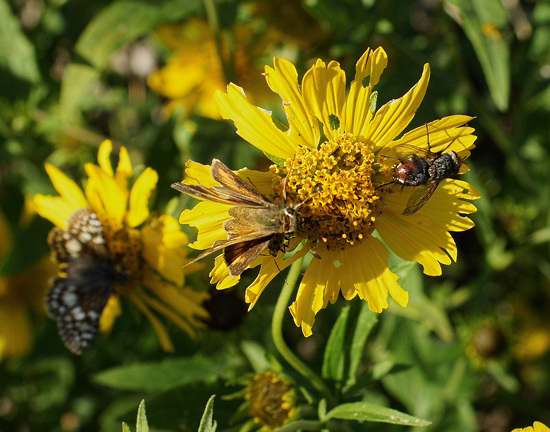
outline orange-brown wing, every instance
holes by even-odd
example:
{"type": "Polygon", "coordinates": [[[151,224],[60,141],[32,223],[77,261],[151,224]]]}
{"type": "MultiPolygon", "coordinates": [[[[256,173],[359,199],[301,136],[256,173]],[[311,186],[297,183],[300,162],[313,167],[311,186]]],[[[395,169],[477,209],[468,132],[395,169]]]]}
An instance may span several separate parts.
{"type": "Polygon", "coordinates": [[[219,240],[214,242],[211,248],[205,250],[191,261],[185,264],[184,268],[185,267],[215,252],[239,243],[241,243],[259,240],[269,240],[273,235],[266,236],[259,238],[257,233],[251,233],[240,237],[224,240],[219,240]]]}
{"type": "Polygon", "coordinates": [[[209,188],[199,185],[189,185],[181,183],[173,183],[170,187],[182,193],[196,197],[224,204],[256,207],[261,206],[257,202],[251,200],[246,196],[235,192],[224,187],[215,186],[211,188],[209,188]]]}
{"type": "Polygon", "coordinates": [[[213,159],[211,169],[213,178],[226,188],[245,197],[250,201],[255,203],[259,206],[269,206],[274,204],[257,190],[239,177],[223,163],[217,159],[213,159]]]}
{"type": "Polygon", "coordinates": [[[284,221],[283,216],[284,208],[280,205],[274,204],[274,208],[264,208],[234,207],[228,210],[231,218],[226,221],[223,226],[228,235],[229,239],[235,238],[239,236],[256,233],[256,237],[261,237],[273,234],[282,233],[284,221]]]}
{"type": "Polygon", "coordinates": [[[274,235],[269,236],[248,241],[243,241],[229,245],[224,248],[224,259],[229,271],[229,274],[234,277],[240,275],[249,265],[263,250],[267,248],[274,235]]]}

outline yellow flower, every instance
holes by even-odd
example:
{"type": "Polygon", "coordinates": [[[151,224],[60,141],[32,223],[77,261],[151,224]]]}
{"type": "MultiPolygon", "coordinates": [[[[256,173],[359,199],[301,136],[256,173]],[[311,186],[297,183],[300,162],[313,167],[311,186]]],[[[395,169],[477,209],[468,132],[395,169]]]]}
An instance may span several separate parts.
{"type": "Polygon", "coordinates": [[[264,81],[260,79],[259,68],[254,67],[252,59],[266,49],[266,41],[262,42],[255,38],[252,26],[240,25],[234,26],[233,31],[235,40],[231,41],[221,35],[221,54],[218,50],[215,37],[207,23],[197,18],[192,18],[183,25],[168,24],[160,27],[157,31],[160,41],[175,53],[168,59],[166,65],[152,73],[148,78],[148,83],[152,90],[166,97],[169,101],[165,108],[169,115],[179,107],[185,108],[185,115],[195,112],[204,116],[216,119],[220,117],[214,101],[215,91],[224,89],[228,82],[225,77],[224,68],[232,60],[235,80],[242,85],[254,87],[257,95],[271,95],[264,81]]]}
{"type": "MultiPolygon", "coordinates": [[[[389,102],[376,111],[372,109],[376,95],[373,90],[387,64],[387,56],[382,48],[366,51],[357,63],[355,77],[346,96],[345,75],[337,62],[332,61],[327,65],[320,59],[307,71],[300,86],[295,66],[285,60],[275,57],[274,68],[266,66],[264,75],[271,89],[281,96],[289,127],[284,131],[274,123],[270,113],[249,103],[242,89],[231,83],[227,88],[227,93],[217,92],[216,101],[222,117],[234,121],[240,136],[276,160],[285,162],[272,167],[269,174],[245,170],[238,174],[271,199],[299,206],[301,222],[293,234],[297,237],[290,246],[307,239],[306,245],[289,259],[266,257],[259,257],[252,265],[261,264],[259,275],[246,291],[246,301],[253,307],[260,294],[277,273],[311,250],[315,252],[300,284],[295,302],[289,307],[296,325],[301,327],[305,336],[311,335],[315,316],[319,310],[336,301],[340,291],[347,301],[357,296],[367,301],[370,309],[379,313],[388,306],[388,292],[402,307],[408,304],[408,294],[397,283],[398,276],[388,269],[389,248],[403,259],[419,262],[427,275],[441,275],[441,264],[450,264],[457,256],[457,248],[449,232],[467,230],[475,224],[465,215],[476,211],[475,206],[464,200],[480,198],[478,192],[467,182],[444,178],[424,206],[410,216],[402,214],[409,200],[422,186],[403,188],[392,183],[391,174],[401,156],[400,149],[416,147],[415,154],[429,149],[433,152],[455,152],[461,160],[467,157],[475,139],[472,128],[463,125],[472,119],[467,116],[449,116],[414,129],[396,140],[412,119],[424,96],[430,75],[429,65],[425,65],[421,80],[402,97],[389,102]]],[[[198,237],[192,248],[207,249],[214,241],[227,239],[222,223],[229,218],[227,205],[204,201],[182,214],[179,221],[198,227],[198,237]]],[[[239,278],[231,278],[222,259],[218,258],[210,276],[219,289],[234,285],[239,278]]],[[[206,187],[215,184],[206,167],[188,163],[187,175],[206,187]]],[[[460,172],[468,170],[463,163],[460,172]]]]}
{"type": "Polygon", "coordinates": [[[262,426],[261,430],[274,430],[282,427],[288,419],[292,417],[296,412],[296,395],[293,384],[285,380],[277,374],[271,371],[255,375],[245,390],[245,395],[248,414],[253,418],[254,422],[262,426]]]}
{"type": "Polygon", "coordinates": [[[60,265],[60,272],[48,294],[48,307],[58,321],[61,336],[70,349],[77,353],[86,347],[97,327],[96,313],[101,313],[100,330],[104,332],[109,330],[120,311],[118,296],[126,295],[149,320],[157,333],[163,350],[173,351],[173,346],[165,327],[153,311],[163,315],[193,337],[195,327],[203,326],[199,319],[208,316],[201,304],[209,295],[184,287],[184,275],[182,267],[186,261],[186,251],[182,248],[188,241],[186,235],[182,233],[176,220],[169,215],[153,216],[149,214],[148,200],[157,182],[157,172],[147,167],[129,190],[128,181],[132,168],[127,150],[121,146],[118,167],[113,171],[110,160],[112,145],[110,141],[104,141],[98,150],[99,166],[86,163],[85,168],[88,178],[84,194],[77,184],[52,165],[46,163],[46,170],[59,196],[35,195],[34,201],[38,214],[57,225],[50,234],[50,244],[60,265]],[[96,297],[85,294],[93,289],[96,297]],[[71,327],[62,321],[70,320],[71,327]]]}
{"type": "MultiPolygon", "coordinates": [[[[49,278],[55,274],[55,268],[48,258],[45,258],[19,272],[8,274],[0,273],[0,360],[6,357],[17,357],[27,354],[32,347],[33,333],[33,327],[29,311],[33,310],[42,315],[44,311],[43,300],[49,278]]],[[[12,234],[7,221],[2,213],[0,213],[0,262],[4,262],[13,245],[12,234]]]]}
{"type": "Polygon", "coordinates": [[[516,428],[511,431],[513,432],[550,432],[550,428],[539,422],[534,422],[533,427],[529,426],[525,428],[516,428]]]}

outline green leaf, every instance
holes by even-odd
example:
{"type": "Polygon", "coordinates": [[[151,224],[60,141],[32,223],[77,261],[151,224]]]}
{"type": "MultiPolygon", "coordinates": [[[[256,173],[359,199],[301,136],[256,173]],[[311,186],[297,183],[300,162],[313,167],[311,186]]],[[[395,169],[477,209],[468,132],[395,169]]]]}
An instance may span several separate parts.
{"type": "Polygon", "coordinates": [[[461,11],[461,24],[477,55],[487,82],[491,96],[498,109],[504,111],[508,108],[510,89],[510,52],[508,44],[499,30],[508,24],[507,12],[500,0],[486,0],[482,1],[472,0],[449,0],[461,11]]]}
{"type": "Polygon", "coordinates": [[[215,395],[212,395],[209,399],[205,408],[199,427],[198,432],[215,432],[217,425],[215,421],[213,421],[213,413],[214,401],[215,395]]]}
{"type": "Polygon", "coordinates": [[[100,384],[114,388],[128,390],[151,391],[167,390],[176,387],[197,382],[210,383],[215,381],[223,372],[227,366],[218,365],[208,358],[204,357],[169,359],[158,362],[141,363],[112,368],[101,372],[95,375],[94,380],[100,384]]]}
{"type": "Polygon", "coordinates": [[[40,75],[34,48],[22,31],[18,19],[11,12],[11,8],[6,0],[0,0],[0,66],[8,70],[15,76],[31,83],[37,83],[40,79],[40,75]]]}
{"type": "Polygon", "coordinates": [[[142,400],[139,405],[138,410],[136,422],[136,432],[149,432],[149,428],[146,415],[145,404],[144,400],[142,400]]]}
{"type": "Polygon", "coordinates": [[[353,385],[356,381],[356,377],[364,351],[367,340],[372,330],[378,321],[378,315],[375,313],[369,310],[367,302],[362,301],[359,316],[353,334],[350,349],[350,364],[348,374],[348,380],[346,385],[353,385]]]}
{"type": "Polygon", "coordinates": [[[60,116],[64,117],[62,120],[70,124],[75,122],[75,117],[84,100],[90,93],[91,86],[99,79],[100,73],[108,64],[114,52],[129,43],[152,32],[158,25],[166,22],[178,20],[197,10],[202,4],[197,0],[191,0],[183,2],[175,0],[160,7],[151,3],[132,1],[122,1],[114,3],[102,10],[83,32],[75,47],[76,52],[87,62],[69,64],[64,73],[62,84],[60,102],[60,116]]]}
{"type": "Polygon", "coordinates": [[[278,166],[284,168],[285,166],[286,159],[284,158],[280,158],[265,152],[263,152],[266,157],[278,166]]]}
{"type": "Polygon", "coordinates": [[[131,430],[127,424],[123,422],[122,423],[122,432],[131,432],[131,430]]]}
{"type": "Polygon", "coordinates": [[[179,19],[198,9],[200,2],[196,1],[177,2],[179,6],[178,11],[174,16],[175,9],[169,4],[163,8],[159,8],[157,4],[137,1],[121,1],[112,4],[101,11],[97,16],[87,27],[77,42],[76,51],[94,66],[101,69],[108,65],[111,55],[118,49],[142,36],[148,34],[160,23],[179,19]],[[166,11],[170,11],[173,16],[167,16],[166,11]]]}
{"type": "Polygon", "coordinates": [[[412,426],[428,426],[431,422],[408,415],[399,411],[383,407],[366,402],[357,402],[339,405],[327,414],[327,419],[339,419],[363,421],[379,422],[412,426]]]}
{"type": "Polygon", "coordinates": [[[350,306],[346,305],[342,310],[332,330],[327,343],[324,354],[324,359],[322,369],[323,378],[341,382],[344,374],[344,357],[346,329],[348,321],[350,306]]]}

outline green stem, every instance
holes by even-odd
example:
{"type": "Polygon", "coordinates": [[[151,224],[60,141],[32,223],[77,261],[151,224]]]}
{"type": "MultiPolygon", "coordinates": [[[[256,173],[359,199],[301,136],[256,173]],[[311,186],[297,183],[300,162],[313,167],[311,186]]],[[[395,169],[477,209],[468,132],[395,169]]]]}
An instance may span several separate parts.
{"type": "Polygon", "coordinates": [[[282,288],[274,310],[272,321],[272,335],[274,343],[281,356],[297,371],[303,376],[326,398],[328,403],[333,406],[336,402],[330,391],[322,379],[316,374],[302,361],[291,351],[284,340],[282,326],[284,317],[287,310],[287,306],[296,284],[300,276],[303,259],[303,257],[293,263],[290,268],[286,281],[282,288]]]}

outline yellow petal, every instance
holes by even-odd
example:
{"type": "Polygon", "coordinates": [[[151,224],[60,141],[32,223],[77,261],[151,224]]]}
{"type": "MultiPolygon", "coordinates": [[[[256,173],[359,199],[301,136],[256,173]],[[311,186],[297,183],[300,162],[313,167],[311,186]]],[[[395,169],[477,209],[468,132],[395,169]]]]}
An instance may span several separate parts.
{"type": "Polygon", "coordinates": [[[153,327],[155,331],[160,342],[161,346],[164,351],[170,352],[174,352],[174,347],[172,343],[169,335],[164,325],[160,321],[150,310],[146,303],[139,297],[135,291],[130,294],[130,298],[136,306],[147,318],[153,327]]]}
{"type": "Polygon", "coordinates": [[[341,259],[342,263],[337,272],[341,287],[353,286],[358,295],[368,303],[369,309],[375,312],[380,312],[388,306],[387,297],[389,292],[396,301],[404,307],[408,301],[408,294],[400,288],[396,281],[398,277],[387,268],[389,252],[378,239],[371,237],[355,247],[348,248],[343,251],[341,259]]]}
{"type": "Polygon", "coordinates": [[[111,295],[101,315],[99,325],[99,331],[102,333],[106,333],[110,332],[112,328],[117,317],[121,315],[122,312],[119,299],[117,295],[111,295]]]}
{"type": "Polygon", "coordinates": [[[330,272],[333,268],[332,264],[325,261],[321,253],[321,259],[314,258],[309,265],[301,281],[295,301],[289,308],[296,325],[302,328],[303,336],[308,337],[311,335],[316,313],[323,307],[323,296],[326,284],[330,277],[330,272]]]}
{"type": "Polygon", "coordinates": [[[114,178],[110,177],[101,170],[101,168],[92,164],[86,164],[85,169],[89,178],[88,186],[86,192],[95,192],[100,199],[104,210],[107,215],[112,218],[121,225],[125,214],[128,197],[128,191],[119,187],[114,178]]]}
{"type": "Polygon", "coordinates": [[[368,49],[358,61],[356,65],[356,72],[354,81],[350,84],[350,91],[346,99],[346,102],[343,121],[345,126],[345,132],[351,133],[356,136],[362,136],[365,132],[372,118],[373,114],[370,108],[370,99],[373,87],[378,83],[380,76],[386,67],[388,62],[387,55],[383,49],[380,47],[372,52],[368,49]],[[364,87],[364,80],[369,76],[369,83],[364,87]]]}
{"type": "Polygon", "coordinates": [[[9,304],[0,304],[0,360],[7,357],[18,357],[26,354],[30,351],[32,344],[32,326],[25,310],[22,308],[9,304]]]}
{"type": "Polygon", "coordinates": [[[477,191],[467,192],[471,187],[468,183],[457,180],[445,180],[438,187],[433,195],[423,207],[414,214],[406,216],[401,214],[412,191],[405,189],[401,192],[396,192],[384,197],[384,212],[377,220],[377,230],[390,249],[403,259],[419,262],[424,268],[424,273],[430,275],[441,275],[441,264],[451,264],[451,258],[456,261],[457,251],[455,243],[448,231],[464,231],[474,226],[473,222],[468,218],[459,214],[474,212],[476,207],[472,204],[459,198],[475,199],[477,191]]]}
{"type": "Polygon", "coordinates": [[[231,277],[229,274],[228,269],[224,261],[222,253],[215,258],[215,263],[213,268],[209,274],[211,278],[210,283],[212,284],[216,284],[216,289],[221,290],[226,289],[235,285],[240,281],[240,277],[231,277]]]}
{"type": "Polygon", "coordinates": [[[244,93],[243,89],[233,84],[229,84],[227,88],[227,93],[217,91],[215,97],[219,112],[224,119],[229,119],[233,120],[237,128],[237,133],[244,139],[256,147],[265,152],[280,158],[289,158],[293,156],[296,151],[298,144],[289,139],[288,135],[276,127],[271,117],[270,113],[249,103],[244,93]]]}
{"type": "MultiPolygon", "coordinates": [[[[283,270],[300,258],[309,252],[309,247],[304,247],[300,250],[295,252],[292,256],[285,260],[284,259],[284,254],[278,254],[277,257],[268,256],[263,258],[258,276],[256,278],[247,288],[245,294],[245,302],[250,303],[249,310],[253,308],[260,295],[273,278],[283,270]]],[[[297,244],[292,244],[288,246],[291,250],[297,244]]]]}
{"type": "Polygon", "coordinates": [[[142,236],[143,248],[141,253],[146,262],[154,269],[160,273],[164,278],[178,286],[183,285],[184,279],[184,266],[187,253],[182,247],[187,244],[187,236],[181,231],[178,223],[175,219],[168,215],[164,215],[159,218],[153,220],[142,229],[142,236]]]}
{"type": "Polygon", "coordinates": [[[211,165],[204,165],[190,160],[186,162],[185,176],[186,174],[186,181],[183,183],[190,184],[199,184],[206,187],[209,187],[220,184],[212,178],[211,171],[211,165]],[[195,181],[187,180],[191,179],[195,181]]]}
{"type": "Polygon", "coordinates": [[[344,128],[343,120],[343,112],[345,101],[345,74],[337,61],[331,61],[327,66],[319,59],[316,64],[307,71],[303,79],[303,90],[304,96],[309,103],[314,113],[323,124],[323,133],[330,139],[334,138],[341,133],[344,128]]]}
{"type": "Polygon", "coordinates": [[[130,159],[128,152],[125,147],[121,147],[119,153],[119,160],[116,171],[115,178],[117,183],[121,189],[127,189],[127,178],[132,175],[132,167],[130,159]]]}
{"type": "Polygon", "coordinates": [[[443,151],[447,152],[452,150],[458,153],[461,158],[467,158],[470,154],[470,150],[474,148],[474,143],[477,137],[473,135],[474,129],[469,127],[461,127],[466,123],[474,118],[469,116],[459,115],[455,115],[443,118],[418,127],[406,133],[399,139],[391,142],[383,148],[380,154],[388,158],[393,158],[400,153],[395,153],[403,144],[428,150],[435,152],[443,151]]]}
{"type": "Polygon", "coordinates": [[[274,69],[266,65],[264,74],[268,84],[272,90],[280,95],[283,101],[283,109],[286,113],[289,125],[288,135],[291,140],[299,145],[311,148],[316,148],[320,138],[320,133],[317,120],[311,111],[308,105],[302,96],[298,83],[298,74],[293,64],[286,60],[275,57],[274,62],[274,69]]]}
{"type": "Polygon", "coordinates": [[[76,208],[64,198],[41,195],[35,195],[33,198],[37,213],[44,218],[48,219],[58,227],[62,229],[67,229],[67,222],[76,209],[76,208]]]}
{"type": "Polygon", "coordinates": [[[197,249],[205,249],[210,248],[214,241],[227,239],[227,234],[222,227],[225,220],[229,219],[228,211],[231,206],[207,201],[202,201],[196,205],[193,209],[184,210],[181,214],[179,220],[180,224],[188,224],[198,228],[197,240],[188,246],[197,249]]]}
{"type": "Polygon", "coordinates": [[[113,177],[113,171],[112,166],[110,161],[110,157],[112,150],[112,142],[109,140],[104,140],[100,145],[98,152],[98,163],[101,168],[108,176],[113,177]]]}
{"type": "Polygon", "coordinates": [[[88,203],[82,191],[78,185],[64,174],[57,168],[50,164],[46,163],[45,168],[56,191],[71,205],[73,212],[80,208],[88,206],[88,203]]]}
{"type": "Polygon", "coordinates": [[[127,222],[130,227],[135,227],[143,223],[149,215],[148,202],[151,192],[155,189],[158,178],[157,172],[150,168],[146,168],[137,179],[134,184],[130,193],[129,208],[126,218],[127,222]]]}
{"type": "Polygon", "coordinates": [[[313,259],[307,269],[299,288],[296,300],[290,307],[296,325],[301,326],[304,336],[310,336],[316,313],[321,309],[327,306],[328,302],[334,303],[337,299],[340,288],[347,301],[358,295],[368,302],[369,309],[379,313],[388,306],[387,297],[389,293],[396,302],[403,306],[408,304],[408,293],[397,284],[397,276],[388,269],[387,264],[389,252],[377,238],[369,238],[356,247],[350,247],[340,251],[329,251],[318,248],[317,252],[321,259],[313,259]]]}
{"type": "Polygon", "coordinates": [[[144,275],[144,284],[159,300],[152,298],[143,293],[142,294],[147,303],[153,307],[191,336],[194,337],[194,327],[203,327],[203,323],[197,318],[208,318],[208,313],[202,306],[202,302],[209,298],[208,292],[200,292],[189,289],[183,289],[165,281],[152,272],[147,272],[144,275]]]}
{"type": "Polygon", "coordinates": [[[383,147],[403,131],[412,119],[424,97],[430,77],[430,67],[425,63],[422,76],[418,83],[414,86],[402,97],[396,100],[392,100],[380,108],[376,113],[365,134],[366,138],[372,142],[375,146],[374,151],[383,147]]]}

